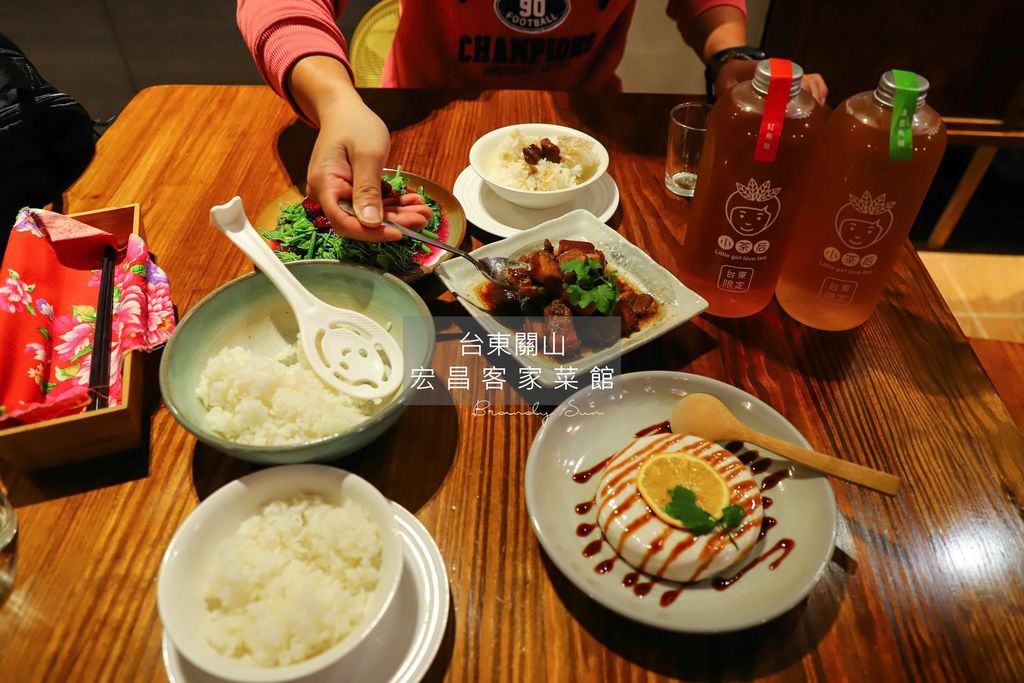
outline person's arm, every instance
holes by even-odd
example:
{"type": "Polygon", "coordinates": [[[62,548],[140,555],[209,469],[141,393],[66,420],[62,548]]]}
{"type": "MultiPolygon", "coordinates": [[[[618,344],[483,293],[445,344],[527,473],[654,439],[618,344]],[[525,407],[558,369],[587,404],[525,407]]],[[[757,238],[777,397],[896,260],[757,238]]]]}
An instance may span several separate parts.
{"type": "MultiPolygon", "coordinates": [[[[723,50],[747,45],[746,22],[746,9],[744,0],[669,0],[667,12],[676,22],[686,42],[706,64],[723,50]]],[[[753,78],[756,67],[756,61],[738,59],[723,63],[715,80],[715,92],[721,94],[739,82],[753,78]]],[[[827,88],[823,79],[819,74],[805,74],[802,80],[802,88],[810,93],[819,103],[824,104],[827,94],[827,88]]]]}
{"type": "Polygon", "coordinates": [[[264,79],[279,95],[288,100],[302,118],[320,128],[307,171],[307,194],[319,202],[336,232],[346,237],[370,241],[398,240],[401,236],[395,229],[379,227],[382,216],[412,228],[424,227],[431,214],[417,194],[411,194],[382,203],[380,191],[381,172],[390,150],[390,136],[386,126],[363,102],[354,88],[351,71],[346,58],[344,40],[335,22],[332,0],[239,0],[237,8],[238,25],[264,79]],[[361,222],[338,209],[338,199],[352,199],[361,222]]]}

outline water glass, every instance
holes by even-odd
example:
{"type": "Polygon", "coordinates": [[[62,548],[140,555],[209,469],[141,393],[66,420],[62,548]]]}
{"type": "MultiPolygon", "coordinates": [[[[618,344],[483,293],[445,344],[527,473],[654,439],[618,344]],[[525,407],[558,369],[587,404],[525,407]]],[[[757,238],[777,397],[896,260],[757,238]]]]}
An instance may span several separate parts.
{"type": "Polygon", "coordinates": [[[690,102],[675,106],[670,113],[665,180],[666,187],[675,194],[685,197],[692,197],[697,179],[697,168],[706,132],[707,121],[711,105],[699,102],[690,102]]]}
{"type": "Polygon", "coordinates": [[[17,521],[14,510],[1,489],[0,491],[0,603],[7,594],[14,582],[17,550],[17,521]]]}

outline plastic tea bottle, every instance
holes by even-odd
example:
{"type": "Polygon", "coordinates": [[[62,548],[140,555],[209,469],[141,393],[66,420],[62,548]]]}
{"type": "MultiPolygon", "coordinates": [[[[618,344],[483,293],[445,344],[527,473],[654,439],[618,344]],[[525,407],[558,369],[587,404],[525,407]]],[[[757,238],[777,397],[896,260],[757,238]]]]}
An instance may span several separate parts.
{"type": "Polygon", "coordinates": [[[856,94],[841,104],[828,120],[813,201],[802,206],[800,225],[788,254],[776,294],[784,310],[801,323],[823,330],[842,330],[858,326],[870,316],[932,180],[945,149],[946,135],[941,116],[925,103],[929,81],[908,71],[892,70],[882,75],[876,90],[856,94]]]}
{"type": "Polygon", "coordinates": [[[708,131],[698,169],[698,180],[683,249],[681,280],[709,301],[708,312],[718,316],[739,317],[756,313],[770,301],[778,278],[801,193],[801,180],[826,126],[821,108],[811,96],[799,88],[804,70],[788,60],[774,59],[759,62],[754,79],[737,84],[714,104],[708,123],[708,131]]]}

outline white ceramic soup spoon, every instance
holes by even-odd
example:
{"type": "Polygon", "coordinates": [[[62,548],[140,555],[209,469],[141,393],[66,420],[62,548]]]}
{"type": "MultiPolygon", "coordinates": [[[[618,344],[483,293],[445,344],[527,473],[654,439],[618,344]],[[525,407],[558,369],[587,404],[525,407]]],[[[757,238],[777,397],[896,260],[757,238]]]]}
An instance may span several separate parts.
{"type": "Polygon", "coordinates": [[[379,399],[387,397],[399,387],[403,378],[403,354],[396,341],[380,324],[361,313],[328,305],[310,293],[282,263],[259,235],[246,216],[241,198],[237,196],[225,204],[213,207],[210,212],[211,222],[257,265],[285,298],[293,311],[299,326],[299,339],[308,362],[317,375],[331,387],[359,399],[379,399]]]}

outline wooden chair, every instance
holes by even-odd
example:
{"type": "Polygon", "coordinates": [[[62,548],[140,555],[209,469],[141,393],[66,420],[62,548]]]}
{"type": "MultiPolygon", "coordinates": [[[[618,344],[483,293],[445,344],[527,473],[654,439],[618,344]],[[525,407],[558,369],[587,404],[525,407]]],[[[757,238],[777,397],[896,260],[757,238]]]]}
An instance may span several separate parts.
{"type": "Polygon", "coordinates": [[[960,181],[952,194],[927,241],[927,249],[943,249],[997,152],[1001,148],[1024,148],[1024,80],[1018,86],[1005,120],[991,119],[944,117],[949,145],[976,146],[975,151],[960,181]]]}
{"type": "Polygon", "coordinates": [[[380,87],[382,73],[386,56],[395,36],[399,19],[399,0],[384,0],[370,8],[355,28],[349,49],[349,56],[354,73],[357,87],[380,87]]]}

